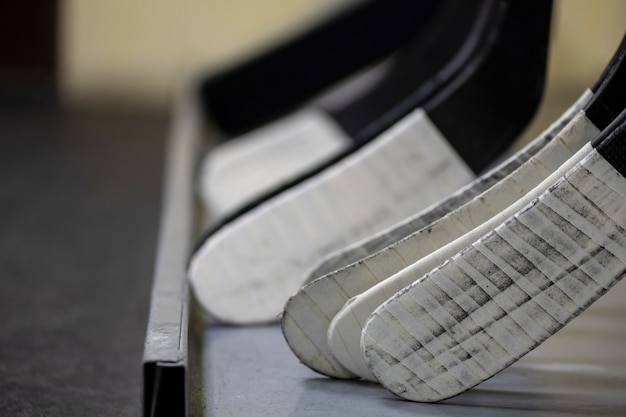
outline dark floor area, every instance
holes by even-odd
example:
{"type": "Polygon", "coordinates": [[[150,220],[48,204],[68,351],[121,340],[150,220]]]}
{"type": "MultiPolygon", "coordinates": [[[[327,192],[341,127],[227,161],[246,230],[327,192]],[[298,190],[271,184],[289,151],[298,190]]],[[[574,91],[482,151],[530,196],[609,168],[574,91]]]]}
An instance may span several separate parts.
{"type": "Polygon", "coordinates": [[[118,112],[82,113],[64,111],[55,102],[54,95],[4,87],[0,91],[0,318],[0,416],[139,416],[141,408],[141,363],[148,311],[159,216],[164,139],[167,121],[165,116],[118,112]]]}

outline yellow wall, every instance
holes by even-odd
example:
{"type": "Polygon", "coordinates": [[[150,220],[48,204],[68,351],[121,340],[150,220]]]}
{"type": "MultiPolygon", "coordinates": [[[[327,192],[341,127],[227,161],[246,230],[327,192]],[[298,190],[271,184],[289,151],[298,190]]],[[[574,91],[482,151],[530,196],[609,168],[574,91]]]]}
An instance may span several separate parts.
{"type": "Polygon", "coordinates": [[[328,11],[338,1],[328,0],[75,0],[63,0],[61,14],[61,86],[66,99],[73,104],[121,103],[154,106],[159,106],[166,102],[173,88],[184,78],[204,68],[214,68],[290,33],[328,11]]]}
{"type": "MultiPolygon", "coordinates": [[[[181,80],[203,68],[214,68],[282,36],[315,19],[346,0],[110,0],[63,0],[61,15],[61,86],[67,102],[75,105],[119,103],[161,108],[168,102],[171,92],[181,80]]],[[[596,78],[619,42],[626,28],[626,0],[556,0],[547,100],[553,96],[576,95],[596,78]]]]}
{"type": "Polygon", "coordinates": [[[599,74],[615,50],[626,30],[626,1],[620,0],[560,0],[555,3],[555,19],[553,25],[551,68],[550,76],[552,81],[563,85],[579,83],[583,81],[593,82],[599,74]]]}

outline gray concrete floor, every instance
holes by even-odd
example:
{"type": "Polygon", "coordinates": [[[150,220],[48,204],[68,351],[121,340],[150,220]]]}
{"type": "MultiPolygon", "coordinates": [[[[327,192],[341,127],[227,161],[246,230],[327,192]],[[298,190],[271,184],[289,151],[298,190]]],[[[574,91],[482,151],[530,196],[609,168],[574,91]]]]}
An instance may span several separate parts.
{"type": "Polygon", "coordinates": [[[2,85],[0,89],[0,272],[0,416],[138,416],[141,408],[141,363],[158,226],[165,120],[162,116],[131,114],[76,114],[59,109],[50,90],[34,91],[2,85]]]}

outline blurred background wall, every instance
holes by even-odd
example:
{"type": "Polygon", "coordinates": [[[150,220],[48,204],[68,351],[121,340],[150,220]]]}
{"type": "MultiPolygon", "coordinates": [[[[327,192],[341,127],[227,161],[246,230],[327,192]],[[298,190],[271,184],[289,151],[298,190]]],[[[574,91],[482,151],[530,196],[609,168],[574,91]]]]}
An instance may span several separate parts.
{"type": "MultiPolygon", "coordinates": [[[[0,3],[0,15],[4,17],[0,32],[0,57],[9,57],[0,63],[0,75],[49,73],[54,78],[63,102],[69,106],[81,108],[124,107],[166,111],[173,90],[191,75],[204,71],[209,72],[261,49],[303,28],[353,0],[105,0],[7,0],[0,3]],[[42,50],[38,49],[42,42],[49,44],[42,50]]],[[[553,31],[547,88],[540,114],[530,134],[543,127],[588,86],[594,81],[614,51],[626,29],[626,0],[555,0],[553,31]]]]}
{"type": "Polygon", "coordinates": [[[95,103],[127,103],[144,106],[162,106],[168,99],[174,87],[191,74],[220,67],[268,45],[313,22],[336,7],[341,6],[346,0],[131,0],[64,0],[61,7],[60,60],[60,80],[63,93],[69,104],[91,105],[95,103]]]}
{"type": "MultiPolygon", "coordinates": [[[[88,104],[108,102],[132,103],[138,105],[159,106],[168,100],[172,90],[182,78],[201,69],[211,70],[281,38],[344,4],[346,0],[144,0],[60,0],[59,74],[61,90],[70,104],[88,104]]],[[[586,86],[595,79],[620,41],[626,27],[626,0],[556,0],[550,66],[549,88],[566,95],[568,90],[577,95],[579,86],[586,86]]]]}

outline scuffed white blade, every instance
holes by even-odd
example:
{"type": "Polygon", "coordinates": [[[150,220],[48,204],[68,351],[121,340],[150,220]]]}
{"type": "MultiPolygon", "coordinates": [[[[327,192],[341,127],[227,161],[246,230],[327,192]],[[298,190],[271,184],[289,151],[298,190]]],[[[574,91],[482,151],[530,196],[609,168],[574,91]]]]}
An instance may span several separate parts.
{"type": "Polygon", "coordinates": [[[331,252],[391,225],[436,201],[473,179],[474,175],[428,118],[423,110],[418,109],[407,116],[389,130],[344,159],[315,176],[267,201],[226,225],[204,242],[191,259],[189,273],[193,290],[203,308],[220,320],[230,323],[262,323],[276,320],[288,298],[296,292],[304,282],[307,271],[322,257],[331,252]]]}
{"type": "Polygon", "coordinates": [[[496,374],[535,348],[583,311],[621,279],[626,271],[626,179],[594,149],[588,156],[538,198],[442,265],[400,292],[377,309],[366,324],[362,340],[363,351],[367,362],[381,384],[395,394],[409,400],[429,402],[442,400],[463,392],[496,374]]]}
{"type": "Polygon", "coordinates": [[[385,270],[384,274],[375,274],[381,279],[380,283],[349,300],[339,313],[332,319],[328,332],[328,344],[333,355],[351,372],[366,379],[375,380],[365,362],[360,347],[361,331],[371,313],[394,293],[437,266],[503,221],[541,193],[563,174],[564,170],[581,160],[592,148],[588,142],[600,132],[581,111],[555,139],[538,154],[499,183],[467,204],[401,242],[382,251],[375,259],[361,264],[371,271],[385,270]],[[397,262],[398,257],[405,261],[397,262]]]}
{"type": "MultiPolygon", "coordinates": [[[[366,368],[355,366],[347,358],[343,360],[353,368],[351,372],[335,357],[328,343],[328,331],[331,321],[344,306],[349,299],[362,293],[476,226],[480,218],[482,222],[497,213],[521,197],[525,191],[531,188],[560,166],[566,158],[596,135],[598,129],[581,113],[536,155],[509,176],[508,180],[499,182],[482,196],[476,198],[461,208],[427,227],[418,230],[408,237],[368,257],[306,285],[286,304],[284,316],[295,323],[283,323],[283,331],[290,346],[303,362],[317,371],[332,376],[342,378],[333,370],[340,365],[348,371],[345,375],[353,377],[358,373],[369,379],[373,378],[366,368]],[[536,172],[536,166],[545,167],[536,172]]],[[[357,330],[350,339],[357,348],[360,335],[357,330]]],[[[362,359],[357,356],[357,363],[363,365],[362,359]]],[[[362,318],[361,326],[367,317],[362,318]]],[[[370,310],[377,308],[377,303],[370,310]]]]}

